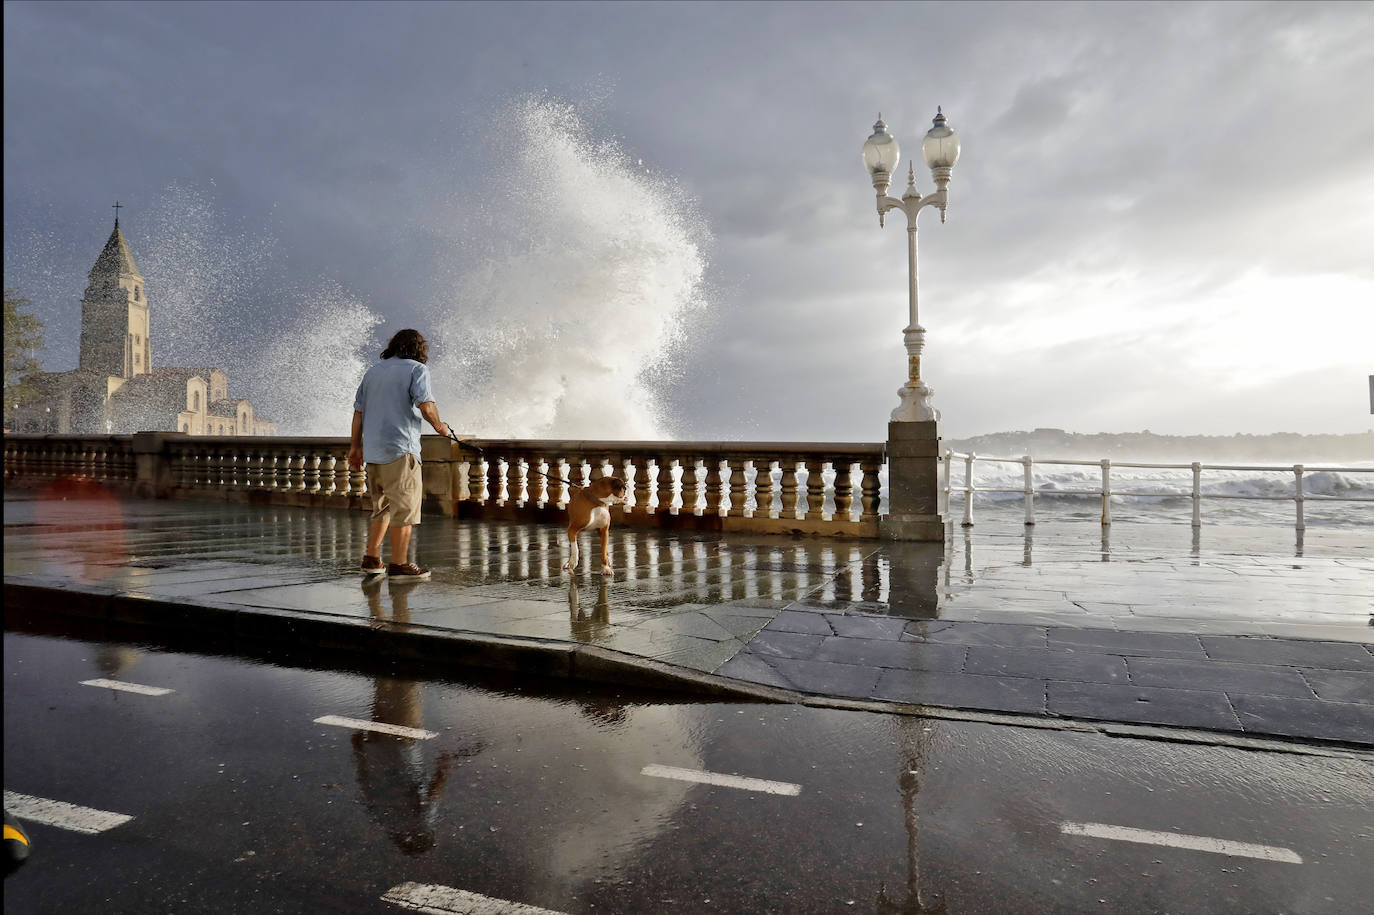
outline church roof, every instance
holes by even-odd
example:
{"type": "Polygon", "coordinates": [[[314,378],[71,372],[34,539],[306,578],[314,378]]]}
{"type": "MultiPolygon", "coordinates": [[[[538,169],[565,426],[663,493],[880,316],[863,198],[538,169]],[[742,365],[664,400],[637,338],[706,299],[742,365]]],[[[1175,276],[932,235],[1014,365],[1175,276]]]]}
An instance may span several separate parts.
{"type": "Polygon", "coordinates": [[[142,277],[134,261],[128,244],[117,223],[111,235],[89,274],[91,278],[101,275],[110,275],[131,274],[142,277]]]}

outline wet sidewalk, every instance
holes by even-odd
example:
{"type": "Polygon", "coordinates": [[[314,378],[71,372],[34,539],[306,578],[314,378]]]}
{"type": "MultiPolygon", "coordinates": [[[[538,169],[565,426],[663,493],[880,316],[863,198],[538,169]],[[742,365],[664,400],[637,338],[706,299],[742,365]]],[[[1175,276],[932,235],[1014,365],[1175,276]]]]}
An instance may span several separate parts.
{"type": "Polygon", "coordinates": [[[6,625],[57,613],[203,634],[206,650],[223,650],[231,640],[285,640],[450,662],[776,700],[891,704],[1374,745],[1374,547],[1374,531],[1309,528],[1299,545],[1291,528],[1204,527],[1197,535],[1185,524],[1117,523],[1105,533],[1093,522],[1049,520],[1031,529],[991,516],[941,546],[613,528],[613,580],[585,568],[594,544],[583,536],[584,571],[574,579],[562,572],[561,531],[541,525],[428,518],[416,531],[416,558],[435,572],[427,583],[367,582],[355,571],[366,539],[365,514],[280,507],[123,500],[104,495],[62,500],[6,491],[4,511],[6,625]]]}

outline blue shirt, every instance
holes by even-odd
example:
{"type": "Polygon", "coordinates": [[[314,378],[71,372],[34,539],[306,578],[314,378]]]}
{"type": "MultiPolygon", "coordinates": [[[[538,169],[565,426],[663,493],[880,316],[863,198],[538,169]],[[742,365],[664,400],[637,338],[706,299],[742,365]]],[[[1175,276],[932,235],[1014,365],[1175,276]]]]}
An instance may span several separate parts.
{"type": "Polygon", "coordinates": [[[381,361],[366,372],[355,397],[354,409],[363,413],[363,458],[366,463],[386,464],[396,460],[408,453],[420,457],[421,416],[418,404],[434,400],[430,386],[430,374],[426,365],[410,359],[389,358],[381,361]]]}

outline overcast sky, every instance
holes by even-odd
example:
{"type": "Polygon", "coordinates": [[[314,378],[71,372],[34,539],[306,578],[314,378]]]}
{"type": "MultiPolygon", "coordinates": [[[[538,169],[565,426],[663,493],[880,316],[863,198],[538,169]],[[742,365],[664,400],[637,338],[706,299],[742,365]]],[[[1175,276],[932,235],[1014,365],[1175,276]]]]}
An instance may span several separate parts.
{"type": "Polygon", "coordinates": [[[47,369],[74,368],[84,278],[110,231],[114,202],[150,289],[154,363],[225,364],[232,392],[259,398],[294,423],[281,393],[305,394],[329,427],[347,415],[352,379],[386,333],[413,324],[434,338],[442,411],[475,434],[879,441],[905,375],[906,223],[898,212],[880,229],[859,151],[879,112],[917,165],[918,188],[933,189],[918,148],[938,104],[963,138],[946,225],[929,209],[921,218],[921,322],[928,332],[923,370],[949,437],[1038,427],[1170,433],[1356,432],[1372,428],[1367,378],[1374,363],[1374,4],[934,3],[420,3],[6,3],[4,9],[4,284],[26,293],[47,323],[47,369]]]}

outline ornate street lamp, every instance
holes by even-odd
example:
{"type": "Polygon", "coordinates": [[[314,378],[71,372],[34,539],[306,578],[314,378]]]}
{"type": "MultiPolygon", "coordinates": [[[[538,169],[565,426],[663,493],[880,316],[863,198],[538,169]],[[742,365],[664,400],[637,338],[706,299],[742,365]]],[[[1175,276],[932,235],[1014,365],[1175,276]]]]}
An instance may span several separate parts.
{"type": "Polygon", "coordinates": [[[923,156],[932,173],[937,190],[923,197],[915,187],[914,166],[909,165],[908,186],[900,199],[888,196],[887,191],[900,158],[899,145],[879,116],[872,134],[864,144],[862,156],[876,190],[880,226],[884,225],[886,211],[900,208],[907,217],[909,263],[909,324],[904,330],[904,343],[908,353],[909,370],[907,383],[899,390],[900,403],[890,416],[893,422],[938,421],[940,412],[931,405],[933,390],[923,383],[920,373],[920,360],[926,334],[918,319],[917,252],[917,216],[927,206],[939,206],[942,224],[946,217],[948,183],[961,150],[958,135],[947,123],[941,109],[937,107],[937,114],[922,143],[923,156]]]}

